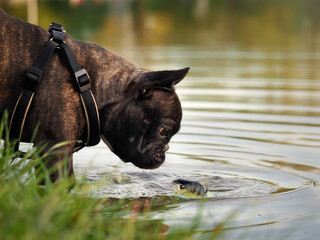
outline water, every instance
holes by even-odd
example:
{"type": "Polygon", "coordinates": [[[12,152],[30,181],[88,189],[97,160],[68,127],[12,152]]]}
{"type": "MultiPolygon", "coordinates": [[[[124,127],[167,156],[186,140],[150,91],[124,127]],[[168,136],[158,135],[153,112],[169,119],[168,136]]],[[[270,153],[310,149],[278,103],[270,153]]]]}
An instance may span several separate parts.
{"type": "MultiPolygon", "coordinates": [[[[291,61],[296,56],[300,67],[299,71],[308,72],[310,67],[308,62],[316,57],[319,66],[320,56],[302,52],[288,58],[280,53],[269,54],[265,53],[228,51],[222,52],[209,51],[202,55],[204,50],[191,47],[169,46],[171,47],[139,48],[128,52],[119,50],[122,55],[138,58],[136,62],[152,69],[178,67],[191,66],[190,74],[176,88],[182,102],[183,110],[182,129],[172,140],[165,165],[158,169],[150,171],[137,169],[133,165],[121,163],[103,144],[93,148],[85,149],[76,155],[76,170],[81,171],[90,159],[95,160],[87,177],[92,181],[103,178],[110,181],[96,193],[98,197],[138,197],[160,198],[176,196],[171,186],[173,180],[179,178],[194,180],[207,180],[209,191],[201,220],[200,236],[213,229],[219,221],[227,219],[233,212],[237,211],[226,224],[226,236],[258,239],[313,239],[320,233],[317,228],[320,218],[318,211],[320,207],[319,177],[320,173],[320,80],[301,76],[297,78],[280,77],[276,78],[260,77],[268,74],[270,69],[267,63],[273,60],[271,55],[275,55],[285,61],[291,61]],[[123,183],[115,183],[112,178],[120,176],[125,179],[123,183]],[[250,72],[250,77],[241,76],[250,72]],[[257,66],[256,60],[262,62],[257,66]]],[[[167,203],[168,210],[160,212],[154,211],[152,215],[154,219],[164,219],[164,224],[171,226],[178,224],[186,224],[198,213],[199,201],[195,200],[167,203]]],[[[286,67],[279,65],[279,70],[286,67]]]]}
{"type": "MultiPolygon", "coordinates": [[[[320,209],[320,53],[319,45],[320,25],[317,1],[259,1],[259,5],[249,1],[221,1],[204,1],[179,1],[168,4],[164,1],[131,1],[133,6],[123,1],[106,2],[97,13],[95,5],[88,5],[77,8],[65,6],[69,14],[56,13],[62,23],[70,29],[72,36],[87,41],[95,41],[125,57],[138,65],[155,70],[191,67],[190,73],[176,88],[183,107],[182,129],[173,137],[164,165],[155,170],[141,170],[130,164],[123,163],[101,143],[97,147],[86,148],[75,154],[74,159],[75,170],[78,178],[84,173],[88,182],[105,181],[94,192],[94,197],[131,198],[151,201],[161,199],[162,210],[152,210],[149,217],[161,220],[168,230],[177,225],[187,226],[202,208],[201,223],[195,233],[195,237],[204,237],[222,221],[227,219],[223,239],[317,239],[319,235],[320,209]],[[198,199],[187,199],[174,193],[170,183],[177,178],[208,182],[209,193],[204,203],[198,199]],[[84,8],[88,10],[88,17],[82,27],[75,24],[81,18],[84,8]]],[[[55,6],[41,2],[40,21],[46,15],[48,19],[42,21],[45,28],[52,13],[48,10],[55,6]]]]}

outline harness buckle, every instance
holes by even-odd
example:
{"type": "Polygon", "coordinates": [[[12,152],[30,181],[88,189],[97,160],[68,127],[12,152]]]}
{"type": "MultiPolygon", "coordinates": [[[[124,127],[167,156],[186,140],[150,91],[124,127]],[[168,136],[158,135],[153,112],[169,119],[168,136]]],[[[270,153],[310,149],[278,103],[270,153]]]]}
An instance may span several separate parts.
{"type": "Polygon", "coordinates": [[[59,43],[64,42],[64,38],[65,34],[66,31],[63,29],[62,25],[58,23],[53,22],[50,24],[49,33],[51,34],[50,36],[50,40],[59,43]]]}
{"type": "Polygon", "coordinates": [[[74,73],[75,79],[76,77],[77,82],[80,92],[82,92],[91,88],[91,85],[90,78],[86,70],[84,68],[74,73]]]}
{"type": "Polygon", "coordinates": [[[32,66],[32,68],[31,66],[25,76],[27,81],[26,82],[25,87],[29,90],[33,92],[34,92],[40,79],[42,75],[43,71],[37,68],[32,66]]]}

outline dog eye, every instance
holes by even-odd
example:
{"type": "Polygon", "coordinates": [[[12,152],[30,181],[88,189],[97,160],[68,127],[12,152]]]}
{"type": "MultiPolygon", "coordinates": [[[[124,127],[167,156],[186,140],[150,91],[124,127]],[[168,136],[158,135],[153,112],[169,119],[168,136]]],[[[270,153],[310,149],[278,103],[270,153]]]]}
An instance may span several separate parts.
{"type": "Polygon", "coordinates": [[[182,183],[180,186],[180,189],[184,189],[185,187],[182,183]]]}
{"type": "Polygon", "coordinates": [[[150,93],[149,89],[140,89],[139,92],[139,98],[142,99],[146,99],[150,97],[150,93]]]}
{"type": "Polygon", "coordinates": [[[164,137],[167,137],[169,135],[170,131],[162,127],[160,130],[160,135],[164,137]]]}
{"type": "Polygon", "coordinates": [[[140,92],[141,95],[143,95],[147,94],[148,90],[146,89],[141,89],[140,92]]]}

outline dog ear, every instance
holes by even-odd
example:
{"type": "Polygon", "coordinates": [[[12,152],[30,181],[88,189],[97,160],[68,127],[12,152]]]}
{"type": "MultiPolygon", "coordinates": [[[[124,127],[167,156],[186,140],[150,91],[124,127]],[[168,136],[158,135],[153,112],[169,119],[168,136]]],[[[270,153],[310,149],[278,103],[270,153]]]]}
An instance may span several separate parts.
{"type": "Polygon", "coordinates": [[[189,67],[177,70],[156,71],[152,71],[143,73],[136,78],[132,80],[129,85],[130,88],[139,89],[149,89],[155,87],[172,87],[172,86],[177,84],[185,77],[188,72],[190,68],[189,67]]]}
{"type": "Polygon", "coordinates": [[[153,71],[142,74],[137,83],[138,83],[140,89],[149,89],[153,87],[170,87],[179,83],[187,74],[190,68],[189,67],[177,70],[156,71],[153,71]]]}
{"type": "Polygon", "coordinates": [[[145,72],[139,75],[133,79],[129,82],[126,88],[125,93],[130,94],[130,93],[134,95],[134,96],[138,96],[147,95],[146,93],[149,93],[149,90],[156,87],[161,87],[170,88],[174,85],[178,84],[187,74],[190,68],[189,67],[177,70],[154,71],[146,72],[145,72]]]}

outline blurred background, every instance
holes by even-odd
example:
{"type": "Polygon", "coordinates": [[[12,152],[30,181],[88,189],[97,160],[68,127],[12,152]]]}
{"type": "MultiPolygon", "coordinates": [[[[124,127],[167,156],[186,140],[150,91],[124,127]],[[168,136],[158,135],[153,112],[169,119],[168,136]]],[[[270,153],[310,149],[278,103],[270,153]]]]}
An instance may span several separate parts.
{"type": "Polygon", "coordinates": [[[0,6],[10,14],[20,19],[37,24],[47,29],[51,21],[61,22],[73,37],[85,41],[95,41],[105,46],[122,46],[127,48],[139,45],[150,45],[185,44],[201,46],[205,48],[215,49],[238,48],[251,50],[267,49],[271,51],[279,50],[296,51],[308,51],[313,52],[319,50],[320,26],[320,1],[316,0],[263,0],[259,1],[249,0],[119,0],[1,0],[0,6]]]}
{"type": "MultiPolygon", "coordinates": [[[[112,49],[129,51],[138,47],[157,46],[191,46],[206,51],[243,51],[256,53],[266,52],[275,56],[300,52],[315,54],[319,52],[320,30],[320,1],[316,0],[263,0],[259,1],[249,0],[114,0],[0,0],[0,6],[10,14],[20,19],[34,23],[46,29],[52,21],[62,23],[64,27],[73,38],[85,41],[91,41],[112,49]]],[[[290,55],[284,62],[277,58],[276,67],[274,61],[267,62],[270,67],[267,75],[274,77],[282,74],[280,66],[284,64],[293,66],[297,64],[290,55]]],[[[313,78],[320,77],[313,56],[308,63],[312,66],[307,74],[313,78]]],[[[286,70],[285,75],[297,77],[302,75],[299,68],[292,67],[286,70]]],[[[230,73],[224,72],[222,76],[230,75],[230,73]]],[[[139,54],[148,54],[145,50],[139,54]]],[[[128,53],[124,53],[126,57],[131,57],[128,53]]],[[[142,63],[148,64],[148,61],[142,63]]]]}

